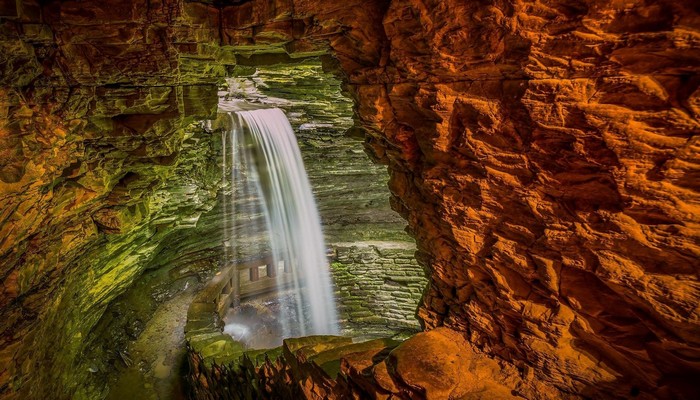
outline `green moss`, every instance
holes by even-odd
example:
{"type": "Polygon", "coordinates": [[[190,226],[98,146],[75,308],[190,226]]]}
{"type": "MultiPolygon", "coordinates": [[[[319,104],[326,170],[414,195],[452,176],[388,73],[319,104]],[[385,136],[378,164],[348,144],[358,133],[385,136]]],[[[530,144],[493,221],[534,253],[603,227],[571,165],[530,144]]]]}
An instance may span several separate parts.
{"type": "MultiPolygon", "coordinates": [[[[220,183],[218,168],[206,165],[217,150],[211,136],[192,130],[187,133],[178,124],[184,120],[153,125],[149,135],[168,137],[164,149],[154,148],[152,154],[170,154],[176,149],[180,149],[169,165],[154,165],[150,160],[142,165],[107,161],[94,173],[112,181],[108,186],[113,186],[130,170],[137,179],[120,186],[131,199],[128,204],[110,209],[120,230],[98,232],[94,225],[85,225],[84,231],[73,234],[78,238],[98,237],[89,247],[78,246],[81,242],[68,241],[61,249],[61,257],[72,261],[71,270],[62,286],[63,292],[46,304],[47,314],[33,337],[25,340],[34,342],[35,359],[52,360],[32,366],[33,386],[47,389],[61,387],[78,399],[92,399],[104,397],[105,374],[113,368],[110,363],[122,363],[114,354],[131,335],[138,335],[140,328],[132,323],[147,319],[159,302],[184,286],[191,275],[197,277],[197,270],[177,267],[191,262],[181,251],[199,260],[207,255],[206,251],[216,244],[200,235],[159,229],[160,223],[169,218],[173,226],[197,216],[201,219],[206,211],[213,208],[216,201],[215,187],[220,183]],[[142,275],[143,271],[168,264],[168,269],[156,270],[166,286],[149,286],[150,279],[142,275]],[[132,296],[114,304],[109,312],[105,314],[108,304],[129,288],[134,288],[132,296]],[[156,186],[144,177],[155,177],[160,183],[156,186]],[[185,138],[198,138],[187,145],[185,138]],[[126,311],[139,309],[142,314],[126,311]],[[173,247],[182,238],[188,239],[173,247]]],[[[167,90],[149,91],[147,98],[151,105],[158,104],[168,96],[167,90]]],[[[37,275],[24,267],[27,276],[21,275],[29,288],[37,275]]],[[[96,118],[96,124],[109,123],[107,118],[96,118]]],[[[57,398],[67,397],[58,392],[57,398]]]]}
{"type": "Polygon", "coordinates": [[[239,357],[245,349],[242,344],[233,340],[229,335],[222,334],[196,343],[195,348],[201,355],[204,359],[219,357],[239,357]]]}
{"type": "Polygon", "coordinates": [[[283,352],[282,347],[278,347],[271,349],[249,350],[245,352],[245,355],[252,361],[254,365],[259,366],[267,360],[273,361],[277,359],[282,356],[283,352]]]}

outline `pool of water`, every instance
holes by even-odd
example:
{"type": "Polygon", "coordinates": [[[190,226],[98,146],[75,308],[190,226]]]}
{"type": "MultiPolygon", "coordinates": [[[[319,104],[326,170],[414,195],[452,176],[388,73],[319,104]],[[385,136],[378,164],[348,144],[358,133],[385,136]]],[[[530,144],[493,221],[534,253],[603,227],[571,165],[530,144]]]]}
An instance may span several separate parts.
{"type": "MultiPolygon", "coordinates": [[[[284,330],[278,315],[292,315],[292,320],[287,322],[288,328],[292,328],[292,335],[286,337],[294,337],[303,336],[299,331],[295,331],[294,327],[299,325],[298,314],[293,309],[296,303],[293,292],[288,291],[278,295],[270,295],[249,300],[236,307],[232,307],[224,319],[225,324],[223,331],[250,349],[263,349],[277,347],[281,345],[284,338],[283,334],[284,330]]],[[[362,325],[340,320],[340,335],[352,337],[357,342],[379,338],[392,338],[401,339],[417,333],[417,329],[395,327],[378,324],[366,324],[362,325]]]]}

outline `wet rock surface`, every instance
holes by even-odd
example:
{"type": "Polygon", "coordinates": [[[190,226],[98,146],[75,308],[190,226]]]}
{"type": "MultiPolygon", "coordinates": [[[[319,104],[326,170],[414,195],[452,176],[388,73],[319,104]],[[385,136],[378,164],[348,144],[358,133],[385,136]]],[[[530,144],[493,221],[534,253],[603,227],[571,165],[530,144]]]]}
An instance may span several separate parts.
{"type": "MultiPolygon", "coordinates": [[[[357,126],[364,130],[368,152],[389,167],[393,207],[407,219],[431,281],[419,313],[428,328],[451,329],[491,356],[514,363],[528,380],[519,392],[526,397],[693,398],[700,356],[698,300],[698,119],[699,11],[693,2],[640,1],[376,1],[321,2],[284,0],[210,4],[177,1],[36,2],[29,0],[2,5],[0,36],[0,182],[0,278],[0,396],[12,398],[89,398],[93,393],[75,393],[80,373],[72,368],[86,337],[109,303],[141,273],[159,242],[158,233],[189,225],[208,207],[198,200],[184,210],[169,209],[167,182],[182,163],[183,127],[195,119],[213,115],[218,81],[229,64],[263,64],[277,59],[333,53],[356,104],[357,126]],[[534,383],[539,380],[554,387],[545,391],[534,383]]],[[[199,174],[192,189],[181,194],[210,196],[199,174]]]]}
{"type": "Polygon", "coordinates": [[[343,244],[338,243],[331,245],[335,255],[331,258],[331,269],[339,311],[341,326],[345,324],[351,326],[346,330],[342,330],[343,334],[354,337],[358,336],[362,330],[357,328],[364,326],[369,327],[374,326],[378,329],[383,328],[385,336],[390,336],[389,331],[414,331],[421,329],[416,314],[416,310],[426,286],[427,282],[423,269],[414,258],[415,244],[403,242],[355,242],[343,244]]]}
{"type": "Polygon", "coordinates": [[[403,342],[386,339],[378,339],[357,343],[348,338],[333,336],[316,336],[285,340],[282,347],[261,355],[239,355],[240,359],[236,364],[212,364],[194,352],[190,353],[191,374],[190,381],[192,399],[243,399],[249,396],[266,399],[364,398],[385,399],[511,399],[522,398],[515,389],[522,385],[520,374],[513,365],[503,365],[479,352],[458,333],[446,328],[438,328],[429,332],[420,333],[403,342]],[[255,384],[240,385],[241,381],[255,384]]]}

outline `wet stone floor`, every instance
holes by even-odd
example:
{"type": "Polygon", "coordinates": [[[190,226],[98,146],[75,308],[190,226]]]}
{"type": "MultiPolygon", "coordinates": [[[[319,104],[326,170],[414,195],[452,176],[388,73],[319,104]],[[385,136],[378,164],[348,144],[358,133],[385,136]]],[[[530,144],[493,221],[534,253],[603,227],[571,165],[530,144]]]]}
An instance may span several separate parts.
{"type": "MultiPolygon", "coordinates": [[[[231,308],[224,320],[224,332],[230,335],[250,349],[265,349],[281,346],[283,337],[294,337],[305,336],[296,329],[299,325],[298,317],[294,311],[295,296],[290,290],[279,294],[274,294],[262,296],[244,301],[241,305],[231,308]],[[280,314],[286,315],[283,320],[291,321],[286,328],[280,322],[280,314]]],[[[418,329],[392,327],[378,324],[359,324],[349,320],[340,320],[338,335],[352,337],[357,342],[381,338],[403,339],[417,333],[418,329]]]]}
{"type": "MultiPolygon", "coordinates": [[[[109,377],[107,400],[183,400],[187,398],[184,377],[187,371],[184,328],[186,323],[187,310],[195,295],[203,287],[202,283],[190,284],[157,306],[152,317],[145,324],[142,332],[136,339],[129,342],[123,353],[122,360],[117,372],[109,377]]],[[[225,321],[225,331],[250,348],[272,348],[280,345],[283,330],[277,318],[278,312],[289,300],[285,298],[292,294],[281,296],[283,305],[275,296],[266,296],[245,300],[242,305],[232,309],[225,321]]],[[[351,337],[357,342],[379,338],[392,338],[401,340],[415,333],[414,329],[399,329],[378,325],[362,325],[354,324],[350,321],[340,321],[340,335],[351,337]]]]}
{"type": "Polygon", "coordinates": [[[198,288],[194,285],[159,306],[152,318],[146,325],[141,335],[127,347],[128,367],[122,368],[109,384],[110,390],[106,400],[182,400],[186,399],[183,376],[186,371],[186,358],[184,330],[186,319],[187,310],[198,288]]]}

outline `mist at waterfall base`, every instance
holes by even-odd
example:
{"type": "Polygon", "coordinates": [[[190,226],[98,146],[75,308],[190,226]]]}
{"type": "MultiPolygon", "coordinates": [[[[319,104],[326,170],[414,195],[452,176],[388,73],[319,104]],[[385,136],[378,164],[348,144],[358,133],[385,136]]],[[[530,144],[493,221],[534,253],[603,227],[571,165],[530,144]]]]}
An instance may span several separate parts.
{"type": "Polygon", "coordinates": [[[335,334],[339,331],[337,313],[319,215],[293,130],[285,115],[279,108],[227,112],[232,128],[224,133],[224,174],[230,181],[230,196],[224,200],[224,229],[227,235],[224,257],[230,262],[244,255],[271,254],[277,276],[260,279],[277,279],[278,290],[270,296],[246,302],[226,318],[224,331],[252,347],[279,345],[284,338],[319,334],[335,334]]]}

